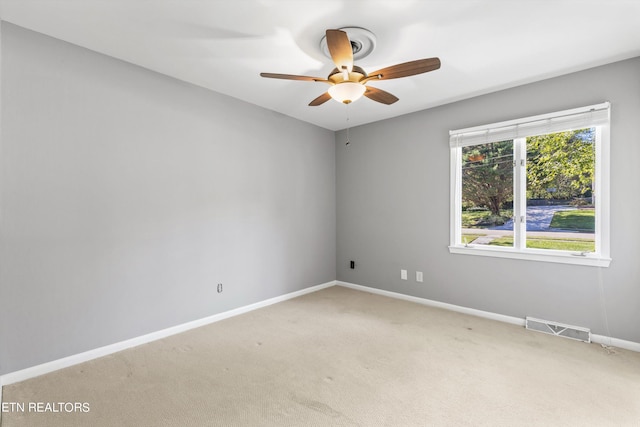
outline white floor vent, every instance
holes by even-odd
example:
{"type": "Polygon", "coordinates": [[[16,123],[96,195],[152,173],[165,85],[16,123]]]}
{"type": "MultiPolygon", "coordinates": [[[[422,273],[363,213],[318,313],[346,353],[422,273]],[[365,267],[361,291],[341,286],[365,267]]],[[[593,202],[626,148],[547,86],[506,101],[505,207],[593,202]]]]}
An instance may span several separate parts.
{"type": "Polygon", "coordinates": [[[528,317],[525,318],[525,328],[531,330],[582,341],[589,343],[591,342],[591,338],[590,329],[586,328],[562,324],[555,322],[528,317]]]}

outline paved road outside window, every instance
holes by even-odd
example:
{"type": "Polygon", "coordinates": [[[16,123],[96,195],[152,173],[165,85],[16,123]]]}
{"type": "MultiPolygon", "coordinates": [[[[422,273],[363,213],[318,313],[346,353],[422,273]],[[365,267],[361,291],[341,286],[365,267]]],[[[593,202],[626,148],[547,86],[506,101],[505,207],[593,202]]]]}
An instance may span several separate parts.
{"type": "MultiPolygon", "coordinates": [[[[527,208],[526,219],[527,231],[549,231],[551,221],[555,212],[560,211],[575,210],[575,207],[563,205],[559,205],[557,206],[528,206],[527,208]]],[[[489,227],[493,230],[513,230],[513,220],[510,220],[501,226],[489,227]]]]}

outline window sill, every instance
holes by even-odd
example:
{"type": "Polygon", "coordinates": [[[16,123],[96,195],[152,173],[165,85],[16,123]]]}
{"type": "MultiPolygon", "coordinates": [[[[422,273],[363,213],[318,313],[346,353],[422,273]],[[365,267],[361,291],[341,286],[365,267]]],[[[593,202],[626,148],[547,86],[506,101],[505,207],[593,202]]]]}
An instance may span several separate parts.
{"type": "Polygon", "coordinates": [[[459,254],[494,257],[547,262],[569,264],[599,267],[609,267],[611,258],[588,254],[584,256],[568,252],[552,251],[540,251],[532,250],[518,251],[506,248],[491,248],[469,245],[467,246],[449,246],[449,253],[459,254]]]}

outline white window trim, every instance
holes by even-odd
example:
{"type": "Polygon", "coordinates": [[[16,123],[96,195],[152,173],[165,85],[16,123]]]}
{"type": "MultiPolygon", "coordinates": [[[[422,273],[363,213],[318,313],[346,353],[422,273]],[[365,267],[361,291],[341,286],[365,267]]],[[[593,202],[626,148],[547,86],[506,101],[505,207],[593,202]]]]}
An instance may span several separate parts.
{"type": "MultiPolygon", "coordinates": [[[[609,267],[611,260],[609,255],[610,221],[609,177],[610,173],[610,102],[520,119],[463,129],[450,131],[450,242],[449,249],[450,253],[580,265],[602,267],[609,267]],[[526,223],[522,221],[514,221],[514,234],[515,244],[513,248],[497,247],[461,243],[462,147],[508,139],[516,139],[540,133],[549,133],[580,128],[590,126],[597,126],[595,185],[596,202],[595,207],[595,222],[596,248],[594,253],[583,253],[525,248],[517,249],[525,245],[520,244],[526,230],[526,223]]],[[[526,208],[526,200],[522,189],[526,184],[526,176],[524,167],[516,167],[514,171],[514,187],[516,187],[514,205],[522,213],[526,208]]],[[[523,144],[516,144],[515,162],[525,161],[525,155],[519,147],[523,144]]]]}

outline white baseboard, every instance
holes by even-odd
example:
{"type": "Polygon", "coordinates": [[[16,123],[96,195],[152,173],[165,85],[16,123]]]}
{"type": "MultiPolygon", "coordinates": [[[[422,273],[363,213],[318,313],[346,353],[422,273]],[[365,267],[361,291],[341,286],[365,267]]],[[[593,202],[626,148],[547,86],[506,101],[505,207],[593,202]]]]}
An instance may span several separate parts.
{"type": "MultiPolygon", "coordinates": [[[[418,303],[424,305],[441,308],[461,313],[503,322],[521,326],[525,326],[525,319],[469,308],[422,298],[364,286],[346,282],[336,281],[336,285],[402,300],[418,303]]],[[[620,339],[601,335],[591,334],[591,341],[595,343],[637,352],[640,352],[640,343],[620,339]]]]}
{"type": "Polygon", "coordinates": [[[179,325],[109,345],[34,366],[0,376],[0,385],[7,385],[15,383],[101,357],[164,338],[199,327],[213,323],[271,305],[336,285],[335,281],[314,286],[259,302],[179,325]]]}
{"type": "Polygon", "coordinates": [[[455,305],[431,300],[427,299],[384,290],[377,289],[350,283],[337,281],[336,285],[380,295],[412,302],[433,307],[441,308],[457,312],[499,321],[521,326],[525,326],[525,320],[518,318],[470,308],[455,305]]]}
{"type": "Polygon", "coordinates": [[[591,342],[607,346],[619,348],[637,352],[640,352],[640,344],[632,341],[624,340],[616,338],[604,336],[603,335],[591,334],[591,342]]]}
{"type": "MultiPolygon", "coordinates": [[[[520,318],[469,308],[422,298],[341,281],[332,281],[242,307],[165,329],[141,336],[88,351],[10,373],[0,376],[0,405],[2,401],[2,385],[8,385],[111,354],[196,328],[213,323],[271,305],[324,289],[335,285],[429,306],[440,308],[520,326],[524,326],[525,320],[520,318]]],[[[633,351],[640,352],[640,343],[599,335],[591,334],[592,342],[605,345],[633,351]]]]}

